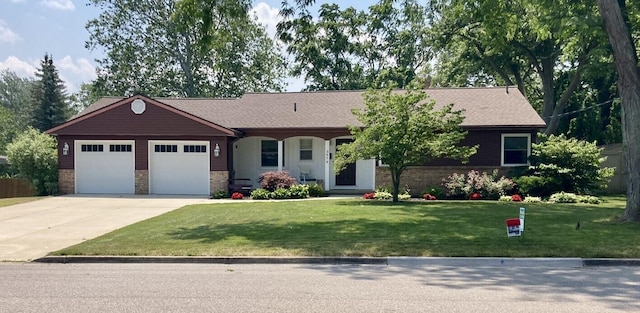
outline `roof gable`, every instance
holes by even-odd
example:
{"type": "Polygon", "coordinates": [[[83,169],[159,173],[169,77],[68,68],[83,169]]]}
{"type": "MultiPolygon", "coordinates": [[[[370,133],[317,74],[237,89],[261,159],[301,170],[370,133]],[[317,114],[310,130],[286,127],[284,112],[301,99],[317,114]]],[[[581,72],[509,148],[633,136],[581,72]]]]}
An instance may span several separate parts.
{"type": "Polygon", "coordinates": [[[94,104],[80,114],[63,124],[48,130],[46,133],[63,135],[175,135],[238,136],[238,132],[165,104],[150,98],[138,95],[128,98],[104,98],[94,104]],[[140,114],[134,113],[131,109],[131,102],[140,99],[146,103],[146,110],[140,114]]]}

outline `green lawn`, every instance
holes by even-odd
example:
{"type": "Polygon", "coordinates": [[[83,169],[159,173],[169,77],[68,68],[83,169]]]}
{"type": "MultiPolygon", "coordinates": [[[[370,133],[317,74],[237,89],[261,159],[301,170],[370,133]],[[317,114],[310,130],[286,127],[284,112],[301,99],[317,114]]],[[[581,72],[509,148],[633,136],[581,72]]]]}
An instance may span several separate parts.
{"type": "Polygon", "coordinates": [[[160,256],[493,256],[516,257],[640,257],[640,224],[620,223],[615,220],[623,213],[624,197],[609,197],[607,202],[599,205],[571,204],[525,204],[491,201],[415,201],[393,204],[389,202],[356,200],[323,200],[264,202],[239,201],[235,203],[188,206],[149,220],[132,225],[78,245],[53,253],[55,255],[137,255],[160,256]],[[526,229],[523,237],[507,238],[505,219],[518,217],[520,206],[526,207],[526,229]],[[582,225],[576,230],[577,221],[582,225]]]}
{"type": "Polygon", "coordinates": [[[0,198],[0,207],[3,207],[17,204],[29,202],[37,200],[42,199],[42,197],[19,197],[17,198],[0,198]]]}

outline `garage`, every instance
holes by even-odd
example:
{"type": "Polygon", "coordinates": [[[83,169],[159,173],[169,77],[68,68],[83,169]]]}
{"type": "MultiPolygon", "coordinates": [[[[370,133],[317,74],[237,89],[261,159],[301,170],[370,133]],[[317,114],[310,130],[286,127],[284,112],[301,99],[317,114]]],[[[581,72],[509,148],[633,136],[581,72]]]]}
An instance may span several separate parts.
{"type": "Polygon", "coordinates": [[[149,186],[151,194],[172,194],[195,195],[210,195],[209,179],[210,173],[210,143],[207,141],[149,141],[149,186]]]}
{"type": "Polygon", "coordinates": [[[120,140],[116,141],[75,141],[75,185],[76,193],[90,194],[94,193],[103,194],[133,194],[135,190],[135,145],[134,141],[129,141],[120,140]]]}

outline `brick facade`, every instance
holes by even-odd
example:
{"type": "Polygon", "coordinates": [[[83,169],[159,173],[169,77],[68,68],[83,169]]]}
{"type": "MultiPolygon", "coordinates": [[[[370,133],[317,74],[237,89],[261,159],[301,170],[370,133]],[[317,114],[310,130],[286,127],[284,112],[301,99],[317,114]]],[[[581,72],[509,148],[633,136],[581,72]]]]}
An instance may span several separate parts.
{"type": "MultiPolygon", "coordinates": [[[[472,170],[476,170],[482,172],[492,173],[494,169],[498,169],[500,175],[505,175],[509,172],[510,168],[500,167],[474,166],[414,166],[405,170],[400,179],[400,188],[409,187],[412,196],[419,196],[427,186],[440,186],[443,179],[455,173],[461,174],[465,174],[472,170]]],[[[376,168],[376,174],[375,183],[376,187],[380,187],[384,186],[391,187],[392,185],[391,175],[387,167],[380,166],[376,168]]]]}
{"type": "Polygon", "coordinates": [[[227,191],[229,187],[228,184],[229,176],[229,172],[227,171],[211,171],[210,174],[210,193],[214,193],[220,191],[227,191]]]}
{"type": "Polygon", "coordinates": [[[71,194],[75,193],[75,174],[73,169],[59,169],[58,176],[58,190],[60,194],[71,194]]]}
{"type": "Polygon", "coordinates": [[[149,194],[149,183],[148,170],[135,170],[135,194],[149,194]]]}

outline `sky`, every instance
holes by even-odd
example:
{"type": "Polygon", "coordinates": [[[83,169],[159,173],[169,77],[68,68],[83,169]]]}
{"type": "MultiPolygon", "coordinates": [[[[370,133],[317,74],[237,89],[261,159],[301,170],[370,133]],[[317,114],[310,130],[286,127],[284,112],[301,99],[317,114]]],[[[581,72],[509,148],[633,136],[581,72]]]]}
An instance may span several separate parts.
{"type": "MultiPolygon", "coordinates": [[[[90,35],[85,28],[85,23],[101,14],[99,8],[87,5],[88,0],[0,0],[0,70],[7,69],[22,77],[32,77],[46,53],[52,55],[54,63],[67,88],[68,94],[78,90],[82,83],[87,83],[96,78],[95,69],[96,64],[95,60],[103,56],[102,51],[90,51],[84,47],[90,35]]],[[[275,26],[279,19],[279,10],[282,0],[263,0],[253,2],[253,11],[256,15],[259,23],[263,24],[272,38],[275,34],[275,26]]],[[[339,4],[341,8],[355,5],[359,9],[363,9],[376,2],[372,0],[356,1],[357,5],[347,0],[324,1],[318,0],[318,3],[330,2],[339,4]]],[[[303,79],[288,78],[286,91],[298,91],[304,88],[303,79]]]]}

